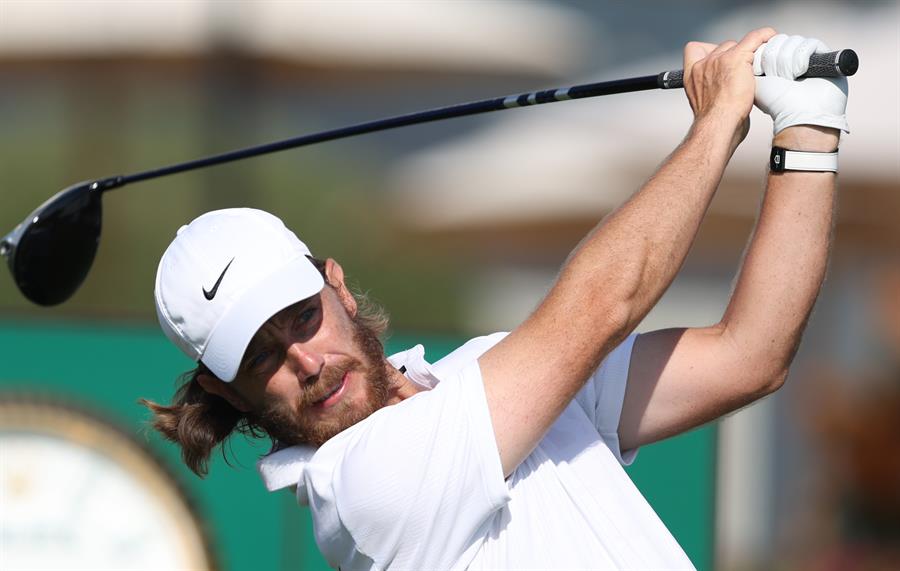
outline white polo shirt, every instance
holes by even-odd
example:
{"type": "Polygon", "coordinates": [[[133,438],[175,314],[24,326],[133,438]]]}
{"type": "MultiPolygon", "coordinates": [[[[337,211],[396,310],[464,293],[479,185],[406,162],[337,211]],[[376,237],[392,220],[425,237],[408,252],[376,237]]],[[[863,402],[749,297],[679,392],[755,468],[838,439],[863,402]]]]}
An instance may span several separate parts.
{"type": "Polygon", "coordinates": [[[311,508],[317,545],[330,565],[345,571],[360,569],[434,570],[457,569],[625,569],[645,570],[694,569],[693,565],[621,467],[634,459],[635,451],[620,453],[617,431],[634,339],[634,334],[611,353],[533,451],[504,481],[477,358],[504,337],[502,333],[473,339],[434,365],[426,363],[422,345],[388,358],[395,367],[405,366],[408,379],[430,388],[395,405],[384,408],[325,442],[319,449],[301,446],[282,449],[260,460],[258,467],[269,491],[295,485],[298,502],[311,508]]]}

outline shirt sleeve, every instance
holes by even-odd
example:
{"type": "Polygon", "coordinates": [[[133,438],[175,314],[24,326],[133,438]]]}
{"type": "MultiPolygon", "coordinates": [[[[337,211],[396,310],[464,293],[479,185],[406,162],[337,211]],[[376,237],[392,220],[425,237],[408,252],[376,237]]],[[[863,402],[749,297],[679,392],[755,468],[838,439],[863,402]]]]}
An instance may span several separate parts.
{"type": "Polygon", "coordinates": [[[619,443],[618,427],[625,396],[632,350],[638,334],[632,334],[627,338],[609,354],[576,397],[577,401],[596,427],[601,438],[623,465],[630,465],[636,457],[638,449],[622,451],[619,443]]]}
{"type": "Polygon", "coordinates": [[[332,461],[312,462],[319,468],[306,470],[305,476],[316,525],[317,542],[331,565],[351,569],[362,561],[371,561],[377,569],[449,569],[464,566],[463,554],[472,553],[497,511],[509,501],[478,363],[473,361],[453,376],[441,381],[436,388],[416,395],[396,405],[384,408],[325,444],[319,452],[332,461]]]}

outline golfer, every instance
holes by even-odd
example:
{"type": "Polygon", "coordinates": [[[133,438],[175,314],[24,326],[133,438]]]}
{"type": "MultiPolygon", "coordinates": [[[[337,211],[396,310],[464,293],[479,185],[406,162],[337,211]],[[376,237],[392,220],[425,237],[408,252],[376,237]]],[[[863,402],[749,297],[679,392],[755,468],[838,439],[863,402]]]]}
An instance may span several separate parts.
{"type": "Polygon", "coordinates": [[[588,234],[567,259],[553,287],[531,315],[513,331],[474,338],[436,363],[425,362],[421,345],[385,359],[379,337],[386,325],[385,316],[346,286],[343,268],[333,259],[320,260],[275,216],[250,208],[209,212],[181,229],[161,259],[155,286],[156,307],[164,333],[197,363],[169,407],[150,402],[156,429],[181,446],[186,464],[202,476],[211,452],[237,430],[270,437],[275,447],[258,465],[268,490],[291,487],[312,512],[317,544],[329,564],[338,569],[692,569],[691,562],[622,469],[643,445],[671,437],[725,415],[776,390],[784,382],[826,271],[835,200],[836,152],[841,129],[846,131],[846,80],[794,79],[805,72],[810,53],[828,50],[817,40],[779,35],[767,27],[718,45],[691,42],[684,49],[685,89],[695,118],[685,138],[643,187],[588,234]],[[725,313],[715,325],[631,334],[673,280],[683,261],[730,158],[747,133],[753,102],[774,119],[773,151],[761,212],[725,313]]]}

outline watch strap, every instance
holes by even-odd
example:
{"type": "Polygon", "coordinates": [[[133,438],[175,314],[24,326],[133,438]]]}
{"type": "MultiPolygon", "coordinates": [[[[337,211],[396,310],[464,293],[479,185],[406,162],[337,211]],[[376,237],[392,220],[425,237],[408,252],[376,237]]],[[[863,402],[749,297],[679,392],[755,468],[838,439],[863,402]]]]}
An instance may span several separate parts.
{"type": "Polygon", "coordinates": [[[772,172],[795,171],[830,172],[838,172],[838,150],[828,153],[796,151],[786,149],[781,147],[773,146],[770,157],[770,168],[772,172]]]}

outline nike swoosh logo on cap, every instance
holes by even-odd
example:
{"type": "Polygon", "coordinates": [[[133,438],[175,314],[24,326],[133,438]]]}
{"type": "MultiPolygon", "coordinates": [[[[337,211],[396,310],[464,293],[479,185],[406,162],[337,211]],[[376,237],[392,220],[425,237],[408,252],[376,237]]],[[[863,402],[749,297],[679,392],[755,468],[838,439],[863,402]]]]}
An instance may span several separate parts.
{"type": "Polygon", "coordinates": [[[211,290],[208,291],[202,287],[204,296],[207,300],[213,300],[224,276],[234,259],[233,257],[225,267],[215,283],[211,290]]]}

